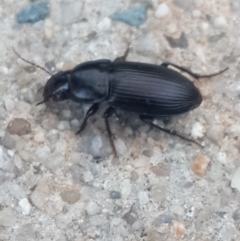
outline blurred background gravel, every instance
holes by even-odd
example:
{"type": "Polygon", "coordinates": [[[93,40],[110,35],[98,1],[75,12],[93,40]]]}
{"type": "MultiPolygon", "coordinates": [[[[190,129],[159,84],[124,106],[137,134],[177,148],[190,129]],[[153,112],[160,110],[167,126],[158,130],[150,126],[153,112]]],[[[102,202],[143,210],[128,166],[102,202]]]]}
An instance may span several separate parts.
{"type": "Polygon", "coordinates": [[[0,240],[85,241],[101,240],[108,241],[158,241],[162,240],[235,241],[240,240],[240,125],[240,74],[239,70],[240,44],[240,0],[234,0],[140,0],[122,1],[96,0],[76,1],[72,0],[28,1],[0,0],[0,27],[1,31],[0,52],[0,92],[1,96],[0,113],[0,217],[0,240]],[[164,61],[168,61],[187,67],[200,74],[212,73],[229,66],[228,71],[221,75],[210,79],[193,80],[202,93],[204,99],[201,106],[189,113],[166,121],[156,120],[157,124],[176,130],[201,142],[203,149],[174,137],[156,131],[141,123],[134,115],[120,112],[110,119],[119,159],[113,158],[102,116],[103,110],[89,120],[89,124],[80,137],[75,134],[89,106],[68,102],[36,106],[42,95],[38,91],[46,82],[49,77],[46,73],[20,60],[12,50],[12,46],[25,58],[38,64],[53,72],[69,69],[82,62],[101,58],[113,60],[124,53],[130,43],[128,60],[158,64],[164,61]]]}

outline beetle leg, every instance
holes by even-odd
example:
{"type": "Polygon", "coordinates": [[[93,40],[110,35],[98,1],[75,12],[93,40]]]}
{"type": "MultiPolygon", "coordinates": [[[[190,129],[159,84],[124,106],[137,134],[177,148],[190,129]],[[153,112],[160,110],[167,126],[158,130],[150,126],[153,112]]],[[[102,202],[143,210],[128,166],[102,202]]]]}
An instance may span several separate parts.
{"type": "Polygon", "coordinates": [[[188,69],[184,67],[173,64],[174,63],[164,62],[166,63],[162,63],[161,66],[168,67],[169,65],[174,67],[182,71],[187,73],[191,76],[198,79],[199,78],[208,78],[222,74],[224,72],[229,69],[228,67],[218,72],[211,74],[206,75],[202,75],[195,73],[188,69]]]}
{"type": "Polygon", "coordinates": [[[111,107],[108,107],[104,113],[104,118],[106,127],[110,142],[112,148],[114,153],[115,157],[117,157],[117,154],[115,146],[113,140],[112,134],[108,120],[108,118],[112,115],[115,110],[114,107],[110,106],[111,107]]]}
{"type": "Polygon", "coordinates": [[[76,134],[80,134],[85,128],[86,127],[88,118],[96,113],[99,107],[99,104],[93,104],[88,110],[80,127],[80,128],[76,133],[76,134]]]}
{"type": "Polygon", "coordinates": [[[169,134],[172,135],[177,136],[182,139],[190,142],[194,143],[203,148],[203,146],[194,140],[183,136],[180,134],[179,134],[174,130],[169,130],[161,127],[152,123],[151,121],[151,117],[146,116],[142,115],[139,116],[141,120],[145,123],[150,125],[152,127],[159,130],[169,134]]]}
{"type": "Polygon", "coordinates": [[[129,52],[129,44],[123,56],[118,57],[113,61],[116,62],[125,62],[129,52]]]}

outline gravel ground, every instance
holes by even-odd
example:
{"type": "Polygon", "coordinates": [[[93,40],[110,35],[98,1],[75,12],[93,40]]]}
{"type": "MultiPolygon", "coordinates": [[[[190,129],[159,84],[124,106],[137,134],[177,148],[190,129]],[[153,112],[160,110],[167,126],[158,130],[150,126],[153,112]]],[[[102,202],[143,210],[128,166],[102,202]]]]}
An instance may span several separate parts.
{"type": "Polygon", "coordinates": [[[46,2],[2,0],[0,7],[0,27],[1,31],[0,54],[0,91],[1,95],[0,116],[1,129],[0,134],[0,240],[85,241],[101,240],[108,241],[160,241],[189,240],[204,241],[240,241],[240,160],[239,156],[240,148],[240,106],[239,102],[240,90],[240,74],[239,70],[240,50],[240,0],[168,0],[164,2],[159,0],[134,0],[130,1],[88,0],[84,1],[60,0],[46,2]],[[89,106],[68,102],[43,104],[36,107],[36,103],[42,100],[41,89],[49,77],[47,73],[24,62],[13,53],[12,46],[25,58],[44,67],[52,72],[69,69],[84,61],[99,59],[114,59],[124,53],[129,43],[130,47],[128,60],[158,64],[167,61],[186,67],[197,73],[208,74],[229,67],[228,71],[219,76],[207,79],[193,80],[203,95],[203,102],[201,106],[186,114],[172,118],[167,121],[155,120],[156,124],[175,130],[200,142],[204,147],[200,148],[196,145],[154,130],[137,119],[135,115],[121,112],[109,119],[115,138],[115,143],[119,158],[114,158],[102,116],[105,106],[89,120],[89,124],[80,136],[75,135],[89,106]]]}

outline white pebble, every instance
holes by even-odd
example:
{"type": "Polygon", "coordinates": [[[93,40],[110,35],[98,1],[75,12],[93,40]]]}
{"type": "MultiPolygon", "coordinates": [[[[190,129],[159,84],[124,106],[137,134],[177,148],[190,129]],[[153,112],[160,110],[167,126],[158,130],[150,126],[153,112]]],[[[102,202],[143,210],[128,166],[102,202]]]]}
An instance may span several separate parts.
{"type": "Polygon", "coordinates": [[[29,113],[31,110],[31,105],[23,101],[19,101],[16,107],[17,107],[18,110],[24,113],[29,113]]]}
{"type": "Polygon", "coordinates": [[[34,140],[39,143],[46,141],[45,140],[45,135],[44,131],[40,131],[34,136],[34,140]]]}
{"type": "Polygon", "coordinates": [[[204,135],[204,126],[199,122],[197,122],[193,124],[191,132],[191,136],[195,139],[202,138],[204,135]]]}
{"type": "Polygon", "coordinates": [[[15,104],[13,100],[9,99],[6,99],[5,102],[5,106],[6,110],[11,111],[15,108],[15,104]]]}
{"type": "Polygon", "coordinates": [[[203,32],[207,32],[209,28],[209,24],[205,22],[201,22],[203,23],[200,23],[199,29],[203,32]]]}
{"type": "Polygon", "coordinates": [[[22,212],[23,214],[28,215],[30,214],[31,209],[31,205],[28,200],[27,198],[24,198],[20,200],[19,203],[20,208],[21,206],[22,212]]]}
{"type": "Polygon", "coordinates": [[[227,26],[227,22],[224,16],[220,16],[215,19],[214,20],[214,26],[218,28],[223,28],[227,26]]]}
{"type": "Polygon", "coordinates": [[[157,18],[163,18],[167,16],[169,14],[170,10],[166,3],[163,3],[158,6],[156,11],[155,12],[154,16],[157,18]]]}
{"type": "Polygon", "coordinates": [[[123,155],[127,152],[127,148],[123,140],[118,138],[119,139],[115,140],[115,143],[114,141],[116,149],[119,154],[123,155]]]}
{"type": "Polygon", "coordinates": [[[126,179],[122,181],[120,185],[121,193],[123,198],[126,198],[131,194],[132,186],[129,179],[126,179]]]}
{"type": "Polygon", "coordinates": [[[98,204],[94,202],[90,201],[86,206],[85,209],[88,214],[88,215],[93,216],[101,212],[101,210],[98,204]]]}
{"type": "Polygon", "coordinates": [[[107,31],[111,29],[112,23],[110,19],[106,17],[97,24],[99,25],[97,25],[99,30],[102,31],[107,31]]]}
{"type": "Polygon", "coordinates": [[[57,129],[62,131],[65,130],[69,130],[70,129],[70,125],[68,121],[60,121],[57,128],[59,128],[57,129]]]}
{"type": "Polygon", "coordinates": [[[167,32],[170,34],[173,34],[177,32],[177,25],[174,23],[170,23],[172,24],[169,24],[167,28],[167,32]]]}
{"type": "Polygon", "coordinates": [[[199,10],[194,10],[192,13],[193,18],[200,18],[201,16],[201,11],[199,10]]]}
{"type": "Polygon", "coordinates": [[[141,206],[144,205],[145,205],[149,202],[149,198],[147,192],[141,191],[138,193],[138,199],[141,206]]]}
{"type": "Polygon", "coordinates": [[[90,182],[94,180],[94,178],[91,172],[89,171],[85,171],[87,172],[84,172],[83,176],[84,178],[85,183],[86,182],[90,182]]]}
{"type": "Polygon", "coordinates": [[[195,6],[197,7],[201,7],[203,4],[203,0],[193,0],[195,6]]]}
{"type": "Polygon", "coordinates": [[[231,187],[237,189],[240,193],[240,166],[235,172],[232,178],[231,183],[231,187]]]}

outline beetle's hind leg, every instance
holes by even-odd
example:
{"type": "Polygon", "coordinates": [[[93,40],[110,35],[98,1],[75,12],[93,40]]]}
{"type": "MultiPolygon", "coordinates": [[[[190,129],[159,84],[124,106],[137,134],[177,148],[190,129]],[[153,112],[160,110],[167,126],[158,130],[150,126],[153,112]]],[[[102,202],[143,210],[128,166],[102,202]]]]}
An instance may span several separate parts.
{"type": "Polygon", "coordinates": [[[202,149],[203,147],[203,146],[194,140],[183,136],[184,135],[179,134],[174,130],[169,130],[161,127],[152,123],[152,118],[147,116],[141,115],[139,116],[141,120],[145,123],[150,125],[152,127],[159,130],[169,134],[172,135],[176,136],[182,139],[193,143],[201,147],[202,149]]]}
{"type": "Polygon", "coordinates": [[[113,112],[115,111],[114,107],[110,106],[111,107],[108,107],[104,113],[104,118],[107,131],[111,146],[113,150],[115,157],[117,157],[117,154],[115,146],[113,141],[113,137],[110,127],[108,120],[108,118],[112,116],[113,112]]]}
{"type": "Polygon", "coordinates": [[[76,134],[80,134],[85,128],[86,127],[88,118],[96,113],[99,107],[99,104],[93,104],[88,110],[80,127],[80,128],[76,133],[76,134]]]}
{"type": "Polygon", "coordinates": [[[177,65],[172,63],[166,62],[165,62],[161,64],[161,66],[168,67],[169,65],[174,67],[188,74],[193,77],[198,79],[199,78],[208,78],[222,74],[224,72],[229,69],[228,67],[218,72],[211,74],[206,75],[202,75],[195,73],[188,69],[184,67],[180,66],[177,65]]]}

